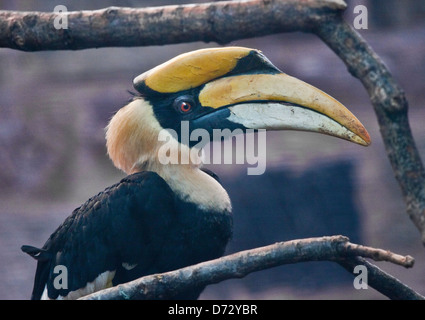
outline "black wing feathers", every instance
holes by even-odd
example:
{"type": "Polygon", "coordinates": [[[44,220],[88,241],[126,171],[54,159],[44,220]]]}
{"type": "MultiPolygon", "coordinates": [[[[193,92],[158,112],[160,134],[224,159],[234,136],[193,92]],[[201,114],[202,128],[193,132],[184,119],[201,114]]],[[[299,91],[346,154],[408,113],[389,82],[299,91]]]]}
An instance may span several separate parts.
{"type": "Polygon", "coordinates": [[[129,176],[90,199],[83,205],[75,210],[50,237],[42,249],[23,245],[22,250],[39,260],[37,268],[32,299],[39,299],[47,283],[49,297],[54,299],[60,295],[65,296],[71,291],[85,287],[87,283],[94,281],[98,275],[106,271],[116,271],[113,284],[131,280],[126,278],[140,276],[136,274],[129,275],[121,265],[137,265],[137,273],[148,270],[165,238],[169,227],[174,217],[174,196],[171,190],[164,180],[155,173],[151,172],[142,172],[129,176]],[[68,270],[68,288],[59,290],[54,287],[53,282],[56,275],[52,271],[56,265],[64,265],[68,270]]]}
{"type": "Polygon", "coordinates": [[[22,251],[28,254],[32,257],[38,261],[45,261],[50,259],[51,258],[51,254],[46,251],[47,250],[42,249],[27,245],[24,245],[20,247],[22,251]]]}

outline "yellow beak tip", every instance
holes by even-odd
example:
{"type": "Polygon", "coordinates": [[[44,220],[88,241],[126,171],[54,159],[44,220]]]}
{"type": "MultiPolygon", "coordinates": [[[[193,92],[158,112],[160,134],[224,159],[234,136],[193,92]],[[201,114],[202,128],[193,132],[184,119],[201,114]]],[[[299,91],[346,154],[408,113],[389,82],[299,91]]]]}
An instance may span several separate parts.
{"type": "Polygon", "coordinates": [[[362,124],[361,129],[360,131],[359,129],[359,136],[363,141],[362,145],[366,146],[370,146],[372,142],[369,134],[365,127],[362,124]]]}
{"type": "Polygon", "coordinates": [[[367,147],[371,145],[371,139],[367,131],[365,130],[360,134],[356,134],[356,135],[352,141],[363,146],[367,147]]]}

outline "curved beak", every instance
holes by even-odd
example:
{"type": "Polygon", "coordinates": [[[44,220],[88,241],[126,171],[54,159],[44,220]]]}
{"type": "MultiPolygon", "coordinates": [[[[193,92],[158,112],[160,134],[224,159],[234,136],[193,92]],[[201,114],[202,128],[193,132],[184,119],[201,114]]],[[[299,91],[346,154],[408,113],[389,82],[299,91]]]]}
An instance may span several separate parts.
{"type": "MultiPolygon", "coordinates": [[[[335,99],[317,88],[291,76],[280,72],[273,74],[244,74],[220,78],[204,85],[199,94],[199,100],[202,106],[218,109],[202,117],[205,121],[218,123],[211,118],[217,117],[244,128],[256,129],[309,131],[322,133],[337,137],[365,146],[371,145],[371,138],[363,125],[348,109],[335,99]]],[[[200,117],[197,122],[203,122],[200,117]]]]}

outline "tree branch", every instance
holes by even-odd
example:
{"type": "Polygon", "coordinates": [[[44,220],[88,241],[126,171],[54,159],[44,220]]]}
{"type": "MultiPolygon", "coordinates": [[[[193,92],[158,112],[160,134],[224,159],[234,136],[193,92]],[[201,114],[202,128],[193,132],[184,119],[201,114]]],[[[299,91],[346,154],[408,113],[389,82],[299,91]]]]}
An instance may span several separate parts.
{"type": "Polygon", "coordinates": [[[300,31],[308,31],[327,15],[336,13],[347,7],[342,0],[328,0],[324,1],[308,0],[253,0],[249,1],[227,1],[210,3],[146,8],[125,8],[113,7],[92,11],[78,11],[66,13],[68,29],[54,29],[54,19],[62,17],[56,12],[34,12],[0,11],[0,46],[24,51],[81,49],[105,47],[161,45],[197,41],[227,43],[234,40],[283,32],[300,31]]]}
{"type": "Polygon", "coordinates": [[[339,16],[334,16],[326,23],[320,24],[314,31],[346,64],[350,73],[361,81],[368,92],[372,102],[377,116],[386,150],[396,178],[401,188],[407,208],[407,213],[421,234],[422,242],[425,246],[425,170],[419,153],[416,147],[408,119],[408,104],[404,92],[398,85],[388,69],[379,57],[360,35],[347,23],[339,16]]]}
{"type": "Polygon", "coordinates": [[[359,256],[371,258],[377,261],[388,261],[409,268],[413,266],[415,260],[409,256],[403,256],[382,250],[353,244],[344,236],[327,237],[303,239],[278,243],[268,246],[240,252],[217,259],[201,263],[174,271],[146,276],[131,282],[97,292],[82,298],[88,300],[104,299],[109,300],[158,299],[170,299],[177,293],[198,286],[203,286],[234,278],[242,278],[250,273],[282,265],[310,261],[336,261],[348,269],[356,264],[364,264],[370,272],[368,275],[369,285],[385,295],[399,299],[425,299],[422,296],[376,267],[356,258],[359,256]]]}

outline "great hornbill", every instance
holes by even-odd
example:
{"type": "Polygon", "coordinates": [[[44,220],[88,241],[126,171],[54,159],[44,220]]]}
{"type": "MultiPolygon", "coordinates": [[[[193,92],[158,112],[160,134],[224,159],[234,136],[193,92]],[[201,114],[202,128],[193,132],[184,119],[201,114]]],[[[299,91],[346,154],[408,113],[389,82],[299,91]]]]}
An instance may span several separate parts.
{"type": "MultiPolygon", "coordinates": [[[[118,183],[106,189],[75,210],[49,238],[41,249],[23,245],[22,250],[38,260],[32,295],[32,299],[72,299],[146,275],[165,272],[219,257],[223,254],[232,233],[231,200],[215,174],[202,168],[199,159],[191,157],[188,164],[162,164],[157,154],[164,143],[172,144],[177,152],[191,151],[196,141],[183,142],[182,136],[167,138],[167,142],[158,138],[162,129],[180,131],[182,121],[188,121],[190,132],[201,128],[210,132],[214,129],[248,129],[297,130],[319,132],[345,139],[366,146],[370,144],[369,134],[359,120],[339,102],[322,91],[279,70],[258,50],[240,47],[225,47],[198,50],[180,55],[134,78],[134,87],[138,92],[131,101],[114,115],[107,126],[106,135],[108,153],[115,166],[129,174],[118,183]],[[66,286],[55,284],[56,266],[65,267],[67,272],[66,286]]],[[[173,297],[196,299],[204,288],[198,287],[173,297]]]]}

